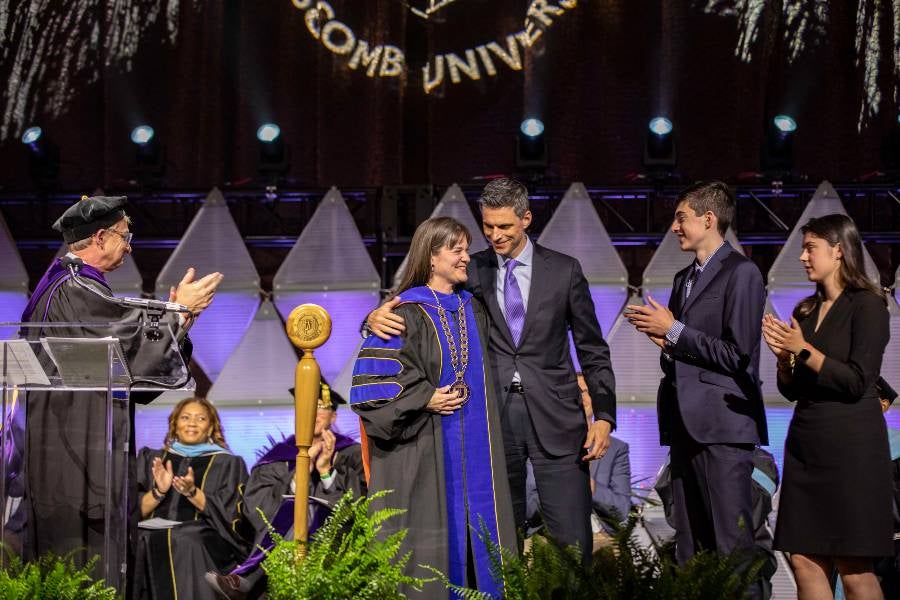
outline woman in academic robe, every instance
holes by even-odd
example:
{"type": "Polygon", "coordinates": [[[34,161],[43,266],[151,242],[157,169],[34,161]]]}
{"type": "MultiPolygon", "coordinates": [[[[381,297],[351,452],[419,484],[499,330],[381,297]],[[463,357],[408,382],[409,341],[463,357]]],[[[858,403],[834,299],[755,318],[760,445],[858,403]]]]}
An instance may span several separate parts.
{"type": "Polygon", "coordinates": [[[893,554],[891,467],[886,424],[882,415],[876,386],[889,333],[885,295],[865,277],[861,239],[853,221],[845,215],[834,214],[812,219],[804,226],[801,259],[809,280],[816,284],[815,293],[797,304],[789,324],[767,314],[763,320],[763,336],[778,360],[777,383],[782,395],[797,403],[786,438],[783,478],[774,543],[776,549],[790,553],[801,600],[831,597],[830,574],[837,570],[848,598],[882,598],[874,571],[874,558],[893,554]]]}
{"type": "MultiPolygon", "coordinates": [[[[384,536],[404,528],[408,530],[401,552],[413,551],[405,572],[422,578],[433,575],[419,565],[431,565],[446,574],[452,583],[478,589],[500,598],[503,586],[492,578],[484,536],[509,551],[516,552],[514,521],[508,484],[498,408],[487,361],[488,315],[482,304],[461,288],[467,279],[469,231],[455,219],[443,217],[426,220],[415,231],[404,276],[397,290],[401,302],[394,311],[405,318],[406,331],[386,342],[372,335],[366,339],[355,362],[350,406],[360,416],[369,469],[369,492],[393,490],[379,505],[406,509],[402,514],[385,522],[384,536]]],[[[422,597],[447,598],[448,589],[434,582],[423,589],[422,597]]]]}
{"type": "Polygon", "coordinates": [[[137,466],[141,519],[136,556],[135,597],[140,599],[187,598],[198,600],[214,600],[216,594],[203,579],[207,571],[227,572],[242,560],[248,552],[252,534],[242,513],[244,486],[249,476],[243,459],[231,453],[227,446],[217,411],[206,399],[188,398],[180,402],[169,416],[169,425],[163,448],[159,450],[143,448],[138,455],[137,466]]]}

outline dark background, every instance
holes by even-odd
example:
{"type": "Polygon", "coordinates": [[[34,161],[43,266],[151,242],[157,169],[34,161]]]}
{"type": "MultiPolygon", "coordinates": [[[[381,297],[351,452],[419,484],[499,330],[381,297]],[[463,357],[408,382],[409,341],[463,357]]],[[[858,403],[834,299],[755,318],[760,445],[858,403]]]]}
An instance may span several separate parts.
{"type": "MultiPolygon", "coordinates": [[[[74,80],[69,107],[58,119],[43,116],[41,90],[49,89],[57,65],[47,64],[45,80],[28,98],[35,119],[59,146],[64,161],[59,187],[79,192],[95,188],[128,189],[134,151],[128,137],[135,124],[151,123],[165,146],[169,165],[163,187],[202,190],[227,183],[251,184],[257,168],[256,127],[267,119],[278,123],[292,154],[288,184],[298,186],[377,186],[400,183],[464,183],[479,175],[513,172],[515,133],[527,107],[546,122],[551,174],[560,181],[617,184],[641,169],[642,146],[648,120],[659,113],[675,121],[680,171],[685,180],[713,177],[731,179],[743,172],[757,170],[764,125],[777,113],[792,113],[799,125],[795,142],[796,171],[811,180],[849,181],[880,167],[880,140],[896,120],[893,13],[887,1],[876,16],[881,61],[876,85],[881,94],[878,114],[857,131],[865,75],[854,48],[857,2],[829,2],[829,19],[822,35],[806,35],[806,47],[791,64],[782,1],[767,2],[749,64],[734,56],[739,33],[738,17],[704,14],[701,1],[584,0],[556,20],[519,73],[498,64],[499,76],[447,86],[440,97],[423,95],[420,68],[427,56],[497,40],[522,28],[525,0],[459,0],[439,13],[444,22],[425,24],[399,0],[332,0],[337,17],[370,43],[392,43],[404,49],[409,66],[409,80],[369,78],[314,40],[290,0],[181,3],[177,40],[170,44],[162,19],[147,24],[129,70],[120,62],[96,67],[96,81],[74,80]]],[[[0,146],[1,184],[8,191],[31,191],[26,152],[15,131],[0,146]]],[[[99,66],[104,64],[104,44],[90,45],[88,22],[66,39],[69,44],[83,44],[99,66]]],[[[110,26],[101,8],[84,17],[96,21],[102,41],[110,26]]],[[[71,10],[69,2],[54,2],[47,11],[47,19],[71,10]]],[[[0,80],[9,81],[11,60],[0,65],[0,80]]],[[[13,20],[29,3],[11,2],[13,20]]],[[[722,13],[734,2],[719,2],[722,13]]],[[[14,35],[3,44],[19,43],[14,35]]]]}

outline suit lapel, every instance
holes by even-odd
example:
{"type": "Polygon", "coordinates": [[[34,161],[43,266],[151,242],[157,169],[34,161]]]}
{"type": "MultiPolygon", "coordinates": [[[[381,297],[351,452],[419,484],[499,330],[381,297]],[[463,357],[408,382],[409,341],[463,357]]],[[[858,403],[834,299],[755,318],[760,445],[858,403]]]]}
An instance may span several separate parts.
{"type": "Polygon", "coordinates": [[[504,316],[498,304],[496,288],[499,269],[496,254],[491,251],[487,258],[479,267],[479,278],[482,287],[483,299],[494,325],[502,334],[505,340],[509,343],[511,347],[514,347],[511,334],[504,316]]]}
{"type": "MultiPolygon", "coordinates": [[[[730,244],[726,243],[709,261],[698,278],[692,286],[690,297],[685,301],[681,312],[684,314],[702,293],[721,268],[724,260],[732,250],[730,244]]],[[[685,281],[688,278],[686,274],[685,281]]]]}
{"type": "Polygon", "coordinates": [[[674,282],[672,295],[670,297],[668,307],[672,312],[676,319],[680,318],[684,302],[684,285],[687,279],[685,273],[688,271],[683,271],[676,275],[674,282]]]}
{"type": "Polygon", "coordinates": [[[519,342],[519,348],[523,345],[527,335],[538,315],[538,309],[543,299],[543,290],[549,291],[553,288],[549,285],[552,275],[550,266],[549,255],[544,252],[542,247],[533,242],[532,273],[524,325],[519,342]]]}

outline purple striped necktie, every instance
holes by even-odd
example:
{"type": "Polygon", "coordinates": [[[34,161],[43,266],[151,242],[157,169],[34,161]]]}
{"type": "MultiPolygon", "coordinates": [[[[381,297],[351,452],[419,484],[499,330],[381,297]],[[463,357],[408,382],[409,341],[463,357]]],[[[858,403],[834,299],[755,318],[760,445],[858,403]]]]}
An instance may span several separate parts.
{"type": "Polygon", "coordinates": [[[525,309],[522,294],[513,270],[518,263],[515,259],[510,259],[506,264],[506,272],[504,284],[504,300],[506,320],[514,342],[518,347],[525,319],[525,309]]]}

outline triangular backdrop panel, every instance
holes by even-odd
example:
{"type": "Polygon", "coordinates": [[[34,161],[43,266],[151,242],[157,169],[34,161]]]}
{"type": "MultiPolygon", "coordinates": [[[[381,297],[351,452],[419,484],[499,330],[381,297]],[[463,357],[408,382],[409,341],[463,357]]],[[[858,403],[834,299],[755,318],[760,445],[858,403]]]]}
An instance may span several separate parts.
{"type": "MultiPolygon", "coordinates": [[[[143,289],[142,277],[137,266],[137,263],[133,255],[127,255],[123,264],[113,271],[106,274],[105,277],[115,295],[119,297],[140,297],[142,293],[143,289]]],[[[68,252],[68,245],[62,244],[54,257],[54,261],[63,256],[68,252]]]]}
{"type": "MultiPolygon", "coordinates": [[[[1,213],[0,216],[0,264],[4,267],[0,273],[0,322],[18,322],[27,302],[29,277],[18,251],[15,241],[1,213]]],[[[0,339],[6,339],[15,338],[17,334],[15,329],[0,330],[0,339]]]]}
{"type": "MultiPolygon", "coordinates": [[[[639,332],[625,319],[624,315],[619,315],[606,338],[610,346],[612,367],[615,374],[617,401],[621,403],[632,402],[656,402],[660,379],[664,376],[659,364],[660,349],[643,334],[639,332]]],[[[641,303],[640,297],[632,296],[627,303],[641,303]]]]}
{"type": "MultiPolygon", "coordinates": [[[[694,259],[694,254],[681,250],[677,237],[670,229],[664,236],[644,271],[642,281],[642,289],[644,300],[649,295],[662,305],[667,305],[671,294],[674,277],[678,272],[688,266],[694,259]]],[[[738,240],[733,229],[729,228],[726,232],[725,239],[739,252],[744,253],[743,249],[738,240]]]]}
{"type": "MultiPolygon", "coordinates": [[[[462,191],[457,184],[452,184],[444,194],[432,213],[429,217],[452,217],[467,227],[472,237],[471,243],[469,247],[469,255],[488,248],[488,244],[482,232],[481,226],[474,216],[462,191]]],[[[393,282],[394,287],[399,283],[404,273],[407,262],[406,256],[395,274],[393,282]]]]}
{"type": "Polygon", "coordinates": [[[285,327],[273,304],[267,300],[262,303],[236,349],[230,356],[208,394],[208,399],[218,405],[293,405],[293,398],[288,390],[294,386],[295,369],[298,361],[296,353],[286,334],[285,327]]]}
{"type": "MultiPolygon", "coordinates": [[[[814,285],[808,280],[804,269],[799,260],[802,248],[802,236],[801,227],[807,223],[810,218],[836,213],[846,214],[846,211],[836,191],[828,181],[823,181],[805,208],[779,254],[773,263],[768,274],[768,288],[771,301],[781,315],[789,315],[798,301],[814,292],[814,285]]],[[[870,278],[880,286],[880,277],[878,269],[868,252],[864,247],[864,256],[866,271],[870,278]]]]}
{"type": "Polygon", "coordinates": [[[320,305],[331,315],[332,331],[329,341],[315,352],[325,380],[333,381],[354,352],[359,342],[359,328],[364,318],[379,302],[380,277],[375,269],[358,229],[339,191],[331,187],[273,279],[274,302],[283,318],[287,319],[291,311],[300,304],[311,303],[320,305]]]}
{"type": "Polygon", "coordinates": [[[167,299],[170,287],[177,285],[189,267],[194,267],[198,278],[213,272],[221,272],[225,277],[211,305],[202,314],[192,328],[190,334],[194,343],[194,358],[211,380],[215,381],[228,358],[237,346],[259,305],[259,275],[220,191],[214,188],[209,194],[158,277],[155,288],[157,297],[167,299]]]}
{"type": "MultiPolygon", "coordinates": [[[[881,376],[896,390],[900,390],[900,357],[900,324],[900,308],[894,300],[889,300],[890,322],[890,339],[884,354],[881,371],[881,376]]],[[[894,402],[894,410],[897,410],[898,403],[894,402]]]]}
{"type": "Polygon", "coordinates": [[[332,187],[320,203],[317,209],[277,272],[273,280],[274,291],[317,290],[339,289],[344,290],[379,290],[380,277],[363,242],[362,237],[344,200],[337,188],[332,187]]]}
{"type": "Polygon", "coordinates": [[[595,209],[584,184],[576,182],[571,185],[538,240],[541,245],[577,258],[589,283],[597,316],[604,334],[608,332],[622,309],[628,296],[627,284],[628,278],[627,270],[624,265],[595,209]]]}

